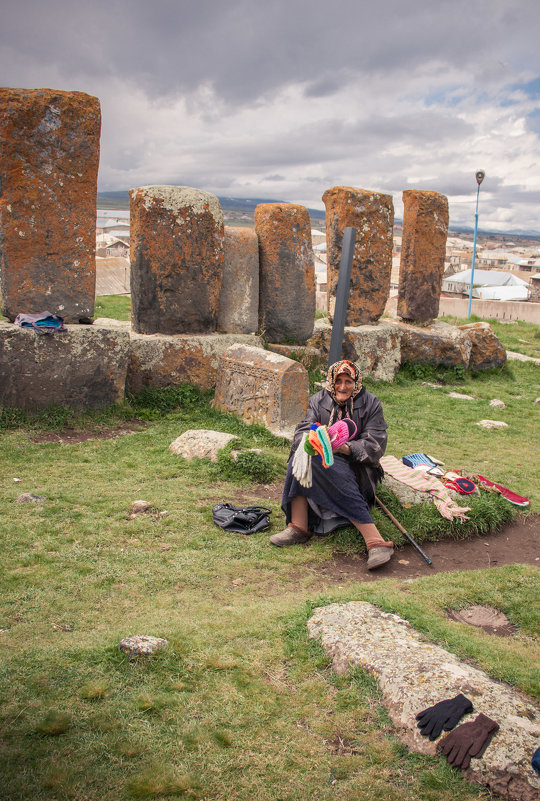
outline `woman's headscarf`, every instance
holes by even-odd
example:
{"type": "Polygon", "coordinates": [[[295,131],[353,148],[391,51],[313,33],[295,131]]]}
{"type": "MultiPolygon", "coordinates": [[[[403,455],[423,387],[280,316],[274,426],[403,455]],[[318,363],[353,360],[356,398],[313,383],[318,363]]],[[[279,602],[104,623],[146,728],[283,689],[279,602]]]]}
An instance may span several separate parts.
{"type": "Polygon", "coordinates": [[[362,378],[358,364],[347,360],[342,360],[332,364],[329,368],[325,387],[329,392],[334,402],[334,407],[331,414],[329,425],[336,419],[341,419],[344,417],[352,418],[353,400],[360,392],[362,388],[362,378]],[[347,374],[354,382],[354,387],[350,398],[343,404],[339,404],[336,397],[335,388],[335,381],[339,374],[347,374]]]}

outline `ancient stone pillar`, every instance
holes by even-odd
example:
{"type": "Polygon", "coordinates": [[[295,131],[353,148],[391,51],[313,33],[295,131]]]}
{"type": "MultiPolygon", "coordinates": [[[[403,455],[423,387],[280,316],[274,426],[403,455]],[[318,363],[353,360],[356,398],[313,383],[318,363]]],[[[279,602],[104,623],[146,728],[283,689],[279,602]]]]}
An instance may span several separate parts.
{"type": "Polygon", "coordinates": [[[265,426],[276,435],[291,437],[296,425],[305,415],[308,403],[309,379],[307,371],[301,364],[286,357],[260,348],[242,344],[234,344],[221,355],[216,382],[215,405],[224,410],[235,413],[248,423],[255,422],[265,426]]]}
{"type": "Polygon", "coordinates": [[[90,322],[94,312],[95,288],[95,251],[97,180],[101,116],[98,99],[81,92],[0,88],[0,285],[2,298],[1,313],[12,321],[19,312],[32,313],[46,310],[60,315],[68,322],[90,322]]]}
{"type": "Polygon", "coordinates": [[[259,204],[255,210],[255,231],[259,239],[260,279],[259,306],[259,324],[269,341],[303,344],[312,334],[315,314],[315,278],[311,237],[311,223],[308,211],[304,206],[284,203],[259,204]]]}
{"type": "Polygon", "coordinates": [[[429,322],[438,317],[440,295],[444,270],[444,265],[449,218],[448,201],[445,196],[433,191],[405,190],[403,194],[404,212],[397,313],[402,319],[420,322],[429,322]]]}
{"type": "Polygon", "coordinates": [[[182,186],[146,186],[130,190],[132,326],[137,333],[208,333],[216,330],[223,259],[224,223],[222,210],[217,197],[204,191],[182,186]]]}
{"type": "Polygon", "coordinates": [[[326,208],[327,258],[327,285],[329,318],[333,319],[344,228],[351,227],[357,229],[352,268],[349,299],[346,318],[346,326],[356,326],[375,323],[383,314],[389,293],[392,261],[394,211],[392,196],[351,187],[337,186],[326,191],[322,198],[326,208]]]}
{"type": "Polygon", "coordinates": [[[218,330],[227,333],[255,333],[258,329],[259,285],[259,266],[258,237],[251,228],[225,226],[224,257],[219,304],[218,330]]]}

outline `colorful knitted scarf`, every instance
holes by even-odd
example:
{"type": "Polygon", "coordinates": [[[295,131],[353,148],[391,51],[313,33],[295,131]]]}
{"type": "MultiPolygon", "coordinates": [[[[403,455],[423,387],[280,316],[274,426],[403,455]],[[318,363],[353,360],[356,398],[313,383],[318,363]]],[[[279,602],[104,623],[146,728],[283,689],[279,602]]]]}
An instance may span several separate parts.
{"type": "Polygon", "coordinates": [[[438,510],[442,516],[451,521],[457,518],[461,522],[470,518],[464,513],[469,511],[471,507],[461,507],[453,500],[443,485],[437,478],[430,476],[423,470],[409,467],[405,465],[394,456],[388,455],[380,458],[380,463],[386,473],[395,479],[417,490],[430,493],[438,510]]]}

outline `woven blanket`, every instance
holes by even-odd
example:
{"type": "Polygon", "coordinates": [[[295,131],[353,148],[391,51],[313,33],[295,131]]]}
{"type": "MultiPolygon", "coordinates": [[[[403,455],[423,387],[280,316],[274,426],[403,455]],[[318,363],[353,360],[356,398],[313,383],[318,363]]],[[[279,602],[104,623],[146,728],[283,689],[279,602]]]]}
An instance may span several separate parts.
{"type": "Polygon", "coordinates": [[[461,522],[470,518],[465,514],[471,507],[461,507],[453,500],[443,485],[437,478],[430,476],[423,470],[406,466],[394,456],[388,455],[380,458],[380,463],[385,472],[397,480],[417,490],[430,493],[438,510],[442,516],[449,520],[457,519],[461,522]]]}

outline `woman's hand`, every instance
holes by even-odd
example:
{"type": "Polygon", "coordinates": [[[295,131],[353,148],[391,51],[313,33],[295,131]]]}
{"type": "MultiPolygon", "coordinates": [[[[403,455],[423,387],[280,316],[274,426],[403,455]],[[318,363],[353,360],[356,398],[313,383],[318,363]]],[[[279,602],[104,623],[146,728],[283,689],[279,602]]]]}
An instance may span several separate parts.
{"type": "Polygon", "coordinates": [[[351,455],[351,451],[350,446],[346,443],[342,445],[333,452],[336,453],[348,456],[351,455]]]}

